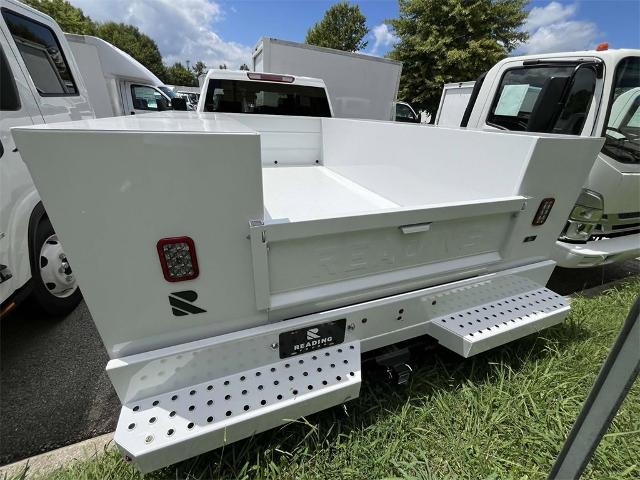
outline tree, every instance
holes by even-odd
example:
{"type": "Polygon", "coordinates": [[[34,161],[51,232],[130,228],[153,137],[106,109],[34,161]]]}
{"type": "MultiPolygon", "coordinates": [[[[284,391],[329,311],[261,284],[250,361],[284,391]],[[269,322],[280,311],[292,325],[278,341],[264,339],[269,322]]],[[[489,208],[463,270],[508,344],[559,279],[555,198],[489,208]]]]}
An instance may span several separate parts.
{"type": "Polygon", "coordinates": [[[162,80],[166,78],[166,69],[163,63],[161,55],[155,41],[145,34],[139,31],[137,27],[123,23],[107,22],[102,24],[98,24],[96,28],[96,35],[106,41],[126,52],[141,63],[162,80]]]}
{"type": "Polygon", "coordinates": [[[168,84],[172,85],[189,86],[198,86],[198,82],[197,78],[194,73],[178,62],[176,62],[171,66],[166,69],[166,75],[165,80],[168,84]]]}
{"type": "Polygon", "coordinates": [[[527,17],[527,13],[524,8],[528,0],[399,0],[400,17],[389,21],[399,39],[388,56],[404,63],[400,85],[399,97],[421,110],[425,110],[435,117],[443,85],[450,82],[472,80],[495,64],[529,37],[521,28],[527,17]]]}
{"type": "Polygon", "coordinates": [[[239,68],[239,70],[247,71],[251,70],[250,69],[246,63],[243,63],[239,68]]]}
{"type": "Polygon", "coordinates": [[[225,64],[220,64],[218,68],[221,69],[227,69],[227,65],[225,64]]]}
{"type": "Polygon", "coordinates": [[[208,70],[208,68],[204,62],[202,61],[197,61],[193,67],[192,68],[193,73],[195,74],[196,78],[200,77],[202,74],[206,74],[208,70]]]}
{"type": "Polygon", "coordinates": [[[362,50],[367,46],[368,42],[362,40],[369,31],[366,25],[366,18],[362,13],[358,5],[351,5],[346,2],[341,2],[333,5],[326,11],[323,19],[308,30],[305,43],[314,45],[352,52],[362,50]]]}
{"type": "Polygon", "coordinates": [[[96,25],[91,18],[85,15],[81,9],[73,6],[66,0],[21,0],[26,4],[52,17],[60,26],[64,32],[73,34],[90,35],[95,35],[96,25]]]}

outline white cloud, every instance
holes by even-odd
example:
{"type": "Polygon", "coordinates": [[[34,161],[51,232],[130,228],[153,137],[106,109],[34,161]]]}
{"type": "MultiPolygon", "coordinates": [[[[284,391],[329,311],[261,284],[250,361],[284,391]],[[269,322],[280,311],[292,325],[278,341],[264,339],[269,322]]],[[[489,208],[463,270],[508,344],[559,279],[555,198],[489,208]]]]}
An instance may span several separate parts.
{"type": "Polygon", "coordinates": [[[82,8],[84,12],[95,20],[123,22],[135,25],[143,32],[155,40],[167,64],[171,64],[178,61],[184,64],[188,59],[193,63],[198,60],[203,60],[209,67],[216,67],[224,62],[230,68],[237,68],[243,63],[251,64],[251,48],[235,42],[224,41],[213,29],[214,24],[223,18],[224,13],[216,2],[211,0],[71,0],[74,5],[82,8]]]}
{"type": "Polygon", "coordinates": [[[372,32],[374,39],[374,45],[368,53],[374,55],[378,53],[381,48],[387,49],[398,41],[398,37],[393,34],[389,29],[388,24],[383,23],[373,27],[372,32]]]}
{"type": "Polygon", "coordinates": [[[520,54],[530,54],[591,49],[595,44],[596,38],[601,34],[593,22],[578,20],[574,18],[578,11],[578,4],[562,4],[556,1],[552,1],[545,6],[532,8],[524,27],[530,36],[526,44],[522,45],[515,53],[520,54]]]}
{"type": "Polygon", "coordinates": [[[577,4],[572,4],[564,5],[554,1],[543,7],[535,7],[530,10],[525,26],[525,30],[530,31],[534,30],[537,28],[565,20],[573,16],[577,10],[577,4]]]}

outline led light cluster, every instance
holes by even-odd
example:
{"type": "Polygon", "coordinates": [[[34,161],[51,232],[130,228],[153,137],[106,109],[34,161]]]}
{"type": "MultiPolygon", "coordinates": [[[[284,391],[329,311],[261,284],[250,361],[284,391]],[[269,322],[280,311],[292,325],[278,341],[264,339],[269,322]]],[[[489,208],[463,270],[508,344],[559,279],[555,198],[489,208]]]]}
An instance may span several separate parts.
{"type": "Polygon", "coordinates": [[[554,204],[555,200],[554,198],[544,198],[541,202],[531,224],[536,226],[541,225],[545,223],[554,204]]]}
{"type": "Polygon", "coordinates": [[[157,248],[164,276],[167,281],[173,282],[187,280],[195,278],[199,275],[197,260],[195,252],[195,245],[192,239],[188,237],[176,237],[161,239],[157,244],[157,248]]]}

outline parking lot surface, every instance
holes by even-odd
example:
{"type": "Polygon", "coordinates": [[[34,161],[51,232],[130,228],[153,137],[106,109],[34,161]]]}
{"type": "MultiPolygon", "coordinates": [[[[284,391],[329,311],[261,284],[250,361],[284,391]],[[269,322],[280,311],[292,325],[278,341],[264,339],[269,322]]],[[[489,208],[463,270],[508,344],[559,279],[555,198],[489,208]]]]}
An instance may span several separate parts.
{"type": "MultiPolygon", "coordinates": [[[[44,319],[25,304],[1,322],[0,439],[0,464],[4,464],[115,430],[120,408],[120,403],[105,372],[108,357],[84,302],[64,319],[44,319]]],[[[640,275],[640,261],[634,260],[619,264],[596,268],[579,270],[556,269],[548,286],[564,296],[570,294],[635,275],[640,275]]]]}

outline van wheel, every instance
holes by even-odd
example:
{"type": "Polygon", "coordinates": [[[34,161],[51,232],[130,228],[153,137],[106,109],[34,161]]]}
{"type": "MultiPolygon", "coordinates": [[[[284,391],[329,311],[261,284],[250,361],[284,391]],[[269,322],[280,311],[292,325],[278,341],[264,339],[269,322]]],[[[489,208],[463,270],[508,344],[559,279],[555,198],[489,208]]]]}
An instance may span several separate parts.
{"type": "Polygon", "coordinates": [[[39,223],[36,230],[32,264],[32,298],[45,313],[52,316],[62,316],[71,312],[79,303],[82,297],[81,293],[70,265],[49,219],[45,216],[39,223]]]}

